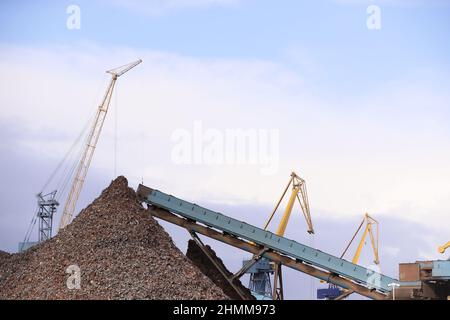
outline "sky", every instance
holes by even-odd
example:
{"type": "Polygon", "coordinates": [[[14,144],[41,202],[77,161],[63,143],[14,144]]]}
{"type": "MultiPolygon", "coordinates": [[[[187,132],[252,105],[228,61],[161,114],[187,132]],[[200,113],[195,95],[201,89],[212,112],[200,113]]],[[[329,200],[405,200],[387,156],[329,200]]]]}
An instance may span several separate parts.
{"type": "MultiPolygon", "coordinates": [[[[0,118],[1,182],[0,223],[0,250],[14,251],[22,240],[35,209],[35,196],[96,110],[109,80],[106,70],[140,59],[144,62],[119,78],[102,134],[78,206],[78,211],[92,201],[116,175],[126,175],[132,188],[143,182],[149,186],[258,225],[267,218],[293,170],[306,181],[316,235],[311,240],[300,214],[294,213],[286,236],[339,255],[367,211],[380,222],[380,248],[383,271],[397,278],[397,263],[428,259],[444,259],[435,248],[449,240],[450,182],[450,45],[448,38],[450,27],[450,3],[443,0],[386,0],[256,1],[252,0],[64,1],[7,1],[0,2],[0,118]],[[227,134],[241,131],[256,135],[254,141],[225,161],[231,150],[224,146],[232,140],[227,134]],[[373,4],[378,10],[375,30],[368,22],[373,21],[373,4]],[[234,161],[241,153],[247,155],[242,162],[234,161]],[[186,157],[176,158],[180,149],[186,157]]],[[[290,298],[312,298],[315,284],[293,272],[291,286],[287,291],[290,298]]],[[[214,242],[230,269],[238,270],[243,254],[214,242]]],[[[183,251],[188,237],[178,228],[164,224],[183,251]]],[[[366,245],[367,255],[362,263],[370,264],[370,247],[366,245]]],[[[46,192],[58,185],[52,182],[46,192]]]]}

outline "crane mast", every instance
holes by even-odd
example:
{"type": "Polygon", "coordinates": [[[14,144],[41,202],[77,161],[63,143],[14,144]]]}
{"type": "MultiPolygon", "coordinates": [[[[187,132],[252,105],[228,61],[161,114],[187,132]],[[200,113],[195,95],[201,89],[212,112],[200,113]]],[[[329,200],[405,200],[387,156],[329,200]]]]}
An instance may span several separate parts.
{"type": "Polygon", "coordinates": [[[105,72],[111,74],[111,79],[101,103],[97,111],[94,122],[89,133],[84,151],[77,167],[76,174],[66,201],[59,225],[59,229],[66,227],[70,222],[73,216],[79,196],[83,186],[88,170],[90,166],[95,149],[106,117],[111,99],[117,79],[122,75],[142,62],[142,60],[138,60],[134,62],[105,72]]]}

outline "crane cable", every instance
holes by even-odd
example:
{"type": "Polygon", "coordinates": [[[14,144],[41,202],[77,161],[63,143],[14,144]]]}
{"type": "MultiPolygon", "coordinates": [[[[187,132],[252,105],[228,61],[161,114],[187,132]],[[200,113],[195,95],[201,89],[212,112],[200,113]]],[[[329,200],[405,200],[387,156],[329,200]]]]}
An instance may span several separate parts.
{"type": "MultiPolygon", "coordinates": [[[[64,156],[45,183],[41,189],[41,192],[43,192],[53,180],[65,163],[66,165],[62,173],[66,173],[67,171],[68,166],[67,161],[71,155],[72,155],[75,148],[76,148],[87,129],[92,117],[88,120],[75,140],[64,156]]],[[[66,174],[64,174],[62,178],[58,181],[57,186],[61,186],[61,182],[65,180],[67,178],[66,174]]],[[[56,189],[59,190],[59,188],[56,189]]]]}
{"type": "MultiPolygon", "coordinates": [[[[310,277],[310,299],[313,300],[314,300],[316,288],[315,287],[315,279],[314,277],[310,277]]],[[[311,248],[315,248],[315,235],[313,232],[312,234],[308,234],[310,235],[310,239],[309,243],[311,248]]]]}
{"type": "Polygon", "coordinates": [[[24,239],[23,243],[29,242],[29,239],[36,223],[37,219],[38,208],[36,211],[33,216],[26,233],[24,239]]]}
{"type": "Polygon", "coordinates": [[[354,240],[361,229],[365,221],[365,219],[363,219],[363,220],[357,229],[347,246],[343,252],[340,257],[342,259],[348,250],[350,246],[354,240]]]}
{"type": "Polygon", "coordinates": [[[114,111],[114,116],[115,120],[114,125],[114,178],[118,177],[117,176],[117,141],[118,133],[117,135],[118,127],[118,101],[117,94],[118,90],[117,87],[117,83],[115,86],[114,99],[115,97],[114,106],[115,106],[114,111]]]}
{"type": "MultiPolygon", "coordinates": [[[[40,191],[42,192],[46,189],[62,166],[66,161],[80,141],[82,137],[86,135],[86,131],[93,119],[97,111],[96,108],[88,113],[87,121],[86,122],[76,139],[66,153],[64,157],[52,173],[40,191]]],[[[60,187],[68,183],[70,180],[71,175],[73,175],[71,168],[68,174],[67,171],[69,164],[67,164],[63,171],[63,174],[59,181],[56,184],[58,188],[55,190],[61,190],[60,187]]],[[[103,85],[103,80],[101,81],[99,80],[96,87],[97,87],[95,98],[93,98],[92,104],[96,104],[98,98],[103,85]]],[[[72,169],[78,162],[78,160],[81,156],[81,151],[75,155],[77,155],[72,162],[72,169]]],[[[82,144],[78,146],[81,149],[82,144]]]]}
{"type": "MultiPolygon", "coordinates": [[[[58,164],[41,189],[41,194],[53,180],[56,175],[60,170],[64,163],[66,163],[68,159],[86,131],[90,122],[91,122],[93,117],[91,116],[83,128],[74,142],[66,153],[63,158],[58,164]]],[[[67,185],[70,181],[74,171],[77,165],[78,161],[73,161],[72,167],[69,172],[66,174],[68,166],[67,164],[63,172],[64,174],[62,179],[57,183],[58,187],[56,190],[60,190],[58,193],[57,202],[64,193],[67,185]],[[62,189],[59,188],[62,187],[62,189]]],[[[33,230],[36,224],[38,216],[39,207],[37,207],[29,225],[26,233],[24,238],[24,242],[29,242],[30,237],[33,230]]],[[[75,159],[79,158],[78,154],[80,153],[79,151],[75,159]]]]}
{"type": "MultiPolygon", "coordinates": [[[[60,170],[62,166],[66,163],[62,176],[56,184],[58,189],[56,200],[59,201],[63,196],[79,162],[81,156],[83,144],[79,144],[83,136],[86,136],[84,141],[87,141],[87,137],[86,132],[95,115],[97,111],[96,109],[92,110],[90,115],[84,126],[75,140],[60,162],[58,164],[42,187],[40,193],[44,193],[44,190],[48,187],[55,177],[60,170]],[[75,157],[72,161],[71,167],[67,160],[73,152],[78,144],[79,149],[75,157]]],[[[37,207],[25,235],[24,242],[28,242],[35,225],[37,221],[37,214],[39,211],[39,207],[37,207]]],[[[96,100],[99,95],[103,82],[103,81],[97,85],[97,89],[96,100]]]]}
{"type": "Polygon", "coordinates": [[[86,132],[94,116],[94,113],[88,120],[76,140],[73,146],[74,148],[78,143],[78,149],[73,159],[71,166],[67,165],[63,173],[63,178],[59,182],[57,186],[57,190],[59,190],[57,200],[61,199],[65,194],[67,187],[72,179],[72,178],[77,167],[82,154],[85,143],[79,143],[84,135],[85,137],[84,141],[87,141],[87,137],[86,132]]]}

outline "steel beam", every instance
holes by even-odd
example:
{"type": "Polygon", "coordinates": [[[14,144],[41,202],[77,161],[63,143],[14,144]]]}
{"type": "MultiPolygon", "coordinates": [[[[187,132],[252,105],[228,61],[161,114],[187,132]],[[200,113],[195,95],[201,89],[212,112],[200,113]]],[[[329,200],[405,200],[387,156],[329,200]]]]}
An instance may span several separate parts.
{"type": "Polygon", "coordinates": [[[335,298],[334,300],[342,300],[349,296],[353,293],[355,292],[350,290],[345,290],[342,294],[335,298]]]}
{"type": "Polygon", "coordinates": [[[272,298],[274,300],[282,300],[284,299],[284,295],[283,284],[281,263],[277,263],[275,266],[274,277],[274,285],[273,289],[272,298]]]}

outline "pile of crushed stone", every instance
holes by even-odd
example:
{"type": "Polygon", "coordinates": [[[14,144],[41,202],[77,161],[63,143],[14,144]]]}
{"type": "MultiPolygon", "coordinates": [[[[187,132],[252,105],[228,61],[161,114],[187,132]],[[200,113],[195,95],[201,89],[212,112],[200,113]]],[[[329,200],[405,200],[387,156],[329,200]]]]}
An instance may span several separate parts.
{"type": "Polygon", "coordinates": [[[206,276],[176,247],[168,234],[146,211],[139,202],[133,189],[129,188],[125,177],[118,177],[99,197],[76,217],[71,224],[59,232],[56,236],[21,253],[13,254],[0,253],[0,299],[228,299],[229,297],[206,276]],[[68,268],[74,274],[67,273],[68,268]]]}

